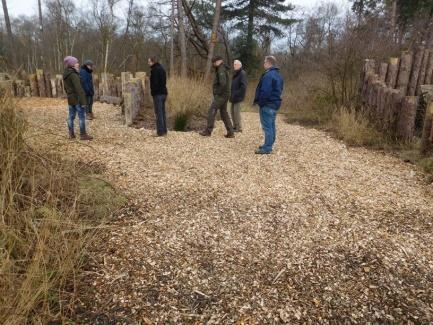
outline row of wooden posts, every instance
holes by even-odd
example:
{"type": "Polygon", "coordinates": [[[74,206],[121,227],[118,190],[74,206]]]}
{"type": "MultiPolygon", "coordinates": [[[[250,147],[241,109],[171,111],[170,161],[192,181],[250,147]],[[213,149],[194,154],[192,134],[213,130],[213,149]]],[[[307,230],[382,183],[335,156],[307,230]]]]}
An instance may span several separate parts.
{"type": "MultiPolygon", "coordinates": [[[[94,100],[111,104],[121,105],[125,118],[125,123],[130,126],[143,117],[144,109],[149,106],[151,97],[150,98],[149,80],[145,72],[136,72],[134,76],[131,72],[122,72],[119,78],[109,73],[93,74],[94,92],[94,100]]],[[[28,75],[26,80],[10,80],[6,74],[0,74],[0,88],[8,88],[15,97],[36,97],[59,98],[65,98],[66,94],[64,89],[63,76],[58,74],[53,77],[47,72],[37,69],[35,74],[28,75]]]]}
{"type": "Polygon", "coordinates": [[[360,96],[363,106],[368,108],[369,115],[382,130],[393,136],[405,141],[410,141],[421,132],[422,144],[421,151],[426,154],[431,150],[433,139],[433,131],[431,124],[433,109],[433,50],[421,46],[414,52],[403,52],[400,58],[393,57],[386,63],[377,64],[375,60],[365,60],[360,91],[360,96]]]}

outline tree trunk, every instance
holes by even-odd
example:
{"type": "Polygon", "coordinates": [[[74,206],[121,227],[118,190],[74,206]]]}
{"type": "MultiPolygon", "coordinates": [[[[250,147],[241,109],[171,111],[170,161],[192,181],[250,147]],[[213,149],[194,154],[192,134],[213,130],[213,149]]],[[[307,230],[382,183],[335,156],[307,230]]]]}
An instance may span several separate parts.
{"type": "Polygon", "coordinates": [[[38,0],[38,7],[39,21],[41,35],[43,32],[43,24],[42,7],[41,0],[38,0]]]}
{"type": "Polygon", "coordinates": [[[8,11],[6,0],[2,0],[2,4],[3,8],[4,16],[5,23],[8,37],[9,46],[8,51],[9,49],[9,55],[10,61],[12,68],[16,68],[16,57],[14,39],[12,32],[8,11]]]}
{"type": "Polygon", "coordinates": [[[217,42],[217,34],[219,26],[220,15],[221,11],[221,0],[216,0],[215,12],[212,29],[211,39],[210,39],[208,55],[206,69],[205,75],[205,79],[208,79],[210,75],[212,64],[212,57],[214,56],[214,52],[215,46],[217,42]]]}
{"type": "Polygon", "coordinates": [[[408,95],[413,97],[416,93],[417,86],[423,60],[425,50],[423,46],[420,46],[415,54],[414,61],[411,74],[408,90],[408,95]]]}
{"type": "Polygon", "coordinates": [[[253,43],[254,21],[255,6],[255,2],[254,0],[250,0],[250,2],[248,10],[248,21],[247,30],[246,51],[246,64],[247,68],[251,69],[252,67],[253,43]]]}
{"type": "Polygon", "coordinates": [[[397,0],[393,0],[392,2],[391,13],[391,37],[394,42],[395,42],[396,38],[396,31],[397,13],[397,0]]]}
{"type": "Polygon", "coordinates": [[[185,31],[184,22],[184,18],[183,9],[182,5],[181,0],[177,0],[178,17],[179,33],[179,43],[181,55],[181,77],[186,79],[187,75],[187,61],[186,42],[185,31]]]}
{"type": "Polygon", "coordinates": [[[170,77],[173,77],[174,75],[174,42],[175,26],[174,22],[175,18],[175,9],[176,3],[175,5],[176,0],[172,0],[171,3],[172,6],[171,11],[171,30],[170,49],[170,69],[169,73],[170,77]]]}
{"type": "Polygon", "coordinates": [[[408,86],[410,78],[413,58],[412,57],[412,53],[406,53],[402,55],[401,60],[398,77],[397,84],[397,89],[401,90],[402,95],[404,96],[407,94],[408,86]]]}

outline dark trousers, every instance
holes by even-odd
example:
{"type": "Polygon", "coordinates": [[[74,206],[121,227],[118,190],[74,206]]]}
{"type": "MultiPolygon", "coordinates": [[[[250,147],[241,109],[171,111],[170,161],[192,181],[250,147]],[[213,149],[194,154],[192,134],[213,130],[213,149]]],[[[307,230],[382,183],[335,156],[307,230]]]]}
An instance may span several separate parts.
{"type": "Polygon", "coordinates": [[[166,99],[167,95],[155,95],[154,97],[153,95],[154,108],[156,120],[156,124],[157,134],[159,135],[163,135],[167,133],[166,119],[165,104],[166,99]]]}
{"type": "Polygon", "coordinates": [[[93,96],[86,96],[88,105],[87,106],[86,113],[89,114],[89,113],[91,114],[93,113],[92,109],[93,105],[93,96]]]}
{"type": "Polygon", "coordinates": [[[215,118],[218,111],[219,109],[221,117],[223,121],[226,129],[228,133],[233,133],[233,126],[227,110],[227,105],[228,99],[218,98],[214,98],[214,99],[208,111],[207,126],[207,131],[209,134],[213,131],[215,123],[215,118]]]}

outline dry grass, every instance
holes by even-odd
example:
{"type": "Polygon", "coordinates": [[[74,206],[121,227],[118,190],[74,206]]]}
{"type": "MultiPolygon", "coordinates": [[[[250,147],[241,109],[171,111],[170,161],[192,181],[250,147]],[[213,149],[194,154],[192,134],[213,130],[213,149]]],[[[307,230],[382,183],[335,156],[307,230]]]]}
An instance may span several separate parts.
{"type": "Polygon", "coordinates": [[[168,81],[169,94],[167,102],[167,107],[172,118],[174,118],[174,126],[175,130],[181,131],[185,130],[189,122],[192,117],[199,117],[203,116],[209,107],[212,96],[212,91],[210,87],[210,81],[206,82],[201,79],[182,78],[178,76],[173,76],[168,81]]]}
{"type": "Polygon", "coordinates": [[[384,142],[384,136],[372,126],[366,114],[362,111],[358,112],[353,109],[347,108],[341,108],[332,115],[332,118],[329,123],[329,128],[336,133],[336,135],[350,145],[363,146],[361,145],[372,146],[377,146],[384,142]]]}
{"type": "MultiPolygon", "coordinates": [[[[67,303],[74,295],[74,280],[77,275],[84,248],[93,232],[86,230],[101,219],[84,220],[83,216],[88,215],[91,207],[97,206],[102,203],[97,201],[97,189],[84,185],[90,182],[80,177],[83,173],[83,165],[78,169],[77,163],[63,160],[58,157],[31,148],[25,143],[26,122],[9,97],[3,96],[0,101],[0,275],[0,323],[7,324],[42,323],[54,319],[63,319],[68,312],[67,303]],[[89,187],[93,194],[89,196],[89,187]]],[[[90,216],[100,217],[108,211],[90,216]]],[[[114,204],[105,206],[112,208],[114,204]]],[[[113,198],[106,195],[109,200],[113,198]]]]}

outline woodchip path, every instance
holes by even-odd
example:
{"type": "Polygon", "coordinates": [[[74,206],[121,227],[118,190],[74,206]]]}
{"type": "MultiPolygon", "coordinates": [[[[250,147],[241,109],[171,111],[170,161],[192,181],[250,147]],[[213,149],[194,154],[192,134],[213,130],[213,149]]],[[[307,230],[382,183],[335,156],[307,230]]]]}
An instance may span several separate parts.
{"type": "Polygon", "coordinates": [[[93,273],[88,279],[93,298],[85,303],[87,322],[101,324],[192,323],[223,324],[328,323],[404,322],[433,323],[433,188],[415,167],[387,154],[362,148],[350,148],[320,131],[287,124],[280,118],[277,125],[278,133],[274,155],[256,156],[254,151],[262,139],[257,113],[243,113],[244,132],[233,139],[224,139],[221,121],[211,138],[204,138],[193,132],[170,132],[165,138],[153,138],[151,130],[127,128],[121,124],[119,110],[108,105],[96,104],[94,121],[89,121],[89,130],[96,140],[86,143],[66,140],[66,109],[63,100],[42,100],[30,103],[23,100],[33,132],[49,133],[36,141],[49,141],[66,154],[87,161],[97,161],[106,166],[106,177],[129,196],[138,208],[134,216],[117,219],[104,233],[104,243],[94,258],[93,273]]]}

